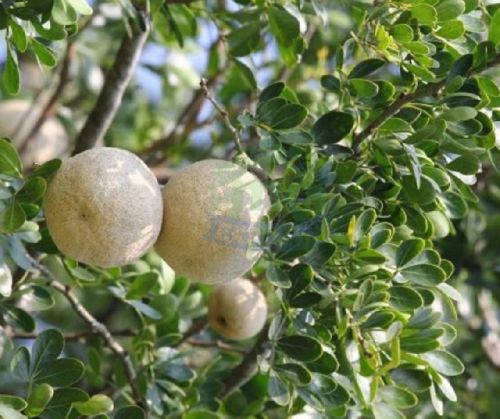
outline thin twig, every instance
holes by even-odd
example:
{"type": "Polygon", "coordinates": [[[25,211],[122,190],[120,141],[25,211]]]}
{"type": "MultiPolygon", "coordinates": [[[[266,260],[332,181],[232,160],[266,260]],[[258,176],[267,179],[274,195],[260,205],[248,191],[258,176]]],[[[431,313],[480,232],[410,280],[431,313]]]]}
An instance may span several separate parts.
{"type": "Polygon", "coordinates": [[[245,349],[232,345],[226,343],[220,340],[212,341],[207,341],[192,339],[190,339],[185,342],[192,346],[211,348],[220,348],[218,349],[229,351],[241,353],[246,353],[245,349]]]}
{"type": "MultiPolygon", "coordinates": [[[[163,161],[166,157],[162,156],[157,158],[155,154],[160,151],[164,150],[168,146],[174,143],[177,139],[181,139],[187,137],[191,131],[199,126],[196,122],[201,107],[203,103],[204,95],[202,89],[198,89],[180,113],[174,126],[167,135],[153,142],[148,146],[136,154],[143,157],[148,164],[157,164],[163,161]]],[[[227,63],[208,79],[206,83],[209,89],[216,83],[227,67],[227,63]]],[[[210,50],[218,47],[222,41],[222,37],[218,37],[211,45],[210,50]]]]}
{"type": "Polygon", "coordinates": [[[244,150],[242,146],[242,143],[239,131],[232,123],[230,119],[229,114],[225,108],[221,106],[211,94],[207,84],[207,80],[203,77],[200,82],[200,87],[203,93],[209,102],[213,105],[216,110],[222,117],[226,126],[230,130],[233,135],[235,146],[238,152],[243,154],[244,150]]]}
{"type": "Polygon", "coordinates": [[[239,131],[232,123],[230,119],[229,114],[225,108],[217,102],[211,94],[207,85],[206,79],[202,78],[200,82],[200,86],[205,96],[212,104],[218,113],[221,115],[226,126],[232,132],[237,153],[241,158],[242,163],[246,166],[247,170],[256,175],[263,183],[267,182],[270,178],[268,174],[256,163],[248,157],[244,150],[239,132],[239,131]]]}
{"type": "Polygon", "coordinates": [[[268,338],[268,327],[265,327],[261,332],[251,350],[246,354],[242,360],[230,373],[223,382],[223,389],[221,394],[221,398],[226,398],[234,391],[250,380],[257,370],[257,364],[258,356],[263,352],[264,346],[268,338]]]}
{"type": "Polygon", "coordinates": [[[105,81],[95,105],[76,139],[73,155],[94,147],[97,142],[102,141],[118,110],[122,100],[125,91],[131,79],[138,62],[149,33],[149,16],[142,10],[137,10],[146,26],[144,28],[136,22],[132,22],[132,33],[130,37],[127,32],[123,37],[121,45],[118,51],[113,64],[106,76],[105,81]]]}
{"type": "Polygon", "coordinates": [[[22,155],[26,150],[30,141],[35,137],[47,118],[55,114],[58,102],[69,80],[69,71],[71,62],[75,54],[75,49],[74,40],[72,39],[68,41],[68,42],[63,60],[61,64],[57,86],[49,99],[43,108],[41,113],[25,138],[20,142],[19,151],[22,155]]]}
{"type": "Polygon", "coordinates": [[[37,261],[32,259],[33,263],[39,271],[45,275],[49,280],[47,285],[61,293],[68,301],[80,318],[94,330],[96,334],[100,335],[103,339],[107,347],[115,354],[119,357],[122,363],[133,394],[137,401],[145,408],[146,405],[140,392],[135,384],[136,372],[129,354],[124,348],[113,336],[106,326],[95,318],[80,302],[69,286],[65,286],[57,280],[50,270],[37,261]]]}
{"type": "Polygon", "coordinates": [[[181,339],[173,345],[171,346],[173,347],[177,347],[186,342],[187,340],[196,335],[200,332],[206,327],[207,323],[207,319],[208,318],[204,317],[202,318],[197,320],[193,322],[192,326],[186,331],[181,339]]]}
{"type": "MultiPolygon", "coordinates": [[[[446,78],[434,84],[429,84],[420,89],[408,94],[402,94],[366,127],[353,138],[352,143],[352,148],[356,151],[362,142],[366,139],[379,127],[388,119],[398,112],[403,107],[407,104],[421,98],[432,96],[440,93],[440,91],[446,86],[447,80],[446,78]]],[[[482,66],[468,71],[464,76],[467,77],[481,72],[485,70],[496,66],[500,64],[500,55],[497,55],[496,58],[482,66]]]]}

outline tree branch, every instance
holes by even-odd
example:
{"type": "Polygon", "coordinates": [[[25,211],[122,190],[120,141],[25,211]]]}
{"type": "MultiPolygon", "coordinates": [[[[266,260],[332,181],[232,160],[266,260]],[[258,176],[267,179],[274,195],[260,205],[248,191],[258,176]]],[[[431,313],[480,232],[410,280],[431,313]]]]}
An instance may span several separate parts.
{"type": "Polygon", "coordinates": [[[192,326],[186,331],[181,339],[173,345],[171,346],[174,347],[178,347],[189,339],[194,336],[200,332],[206,327],[207,323],[207,317],[203,317],[193,322],[192,326]]]}
{"type": "Polygon", "coordinates": [[[268,333],[268,325],[261,332],[251,350],[246,354],[242,360],[230,373],[223,382],[223,389],[221,395],[222,399],[226,398],[234,391],[250,380],[257,370],[257,361],[258,357],[263,351],[264,345],[267,341],[268,333]]]}
{"type": "Polygon", "coordinates": [[[200,87],[205,97],[212,104],[216,110],[222,117],[226,126],[231,132],[233,136],[236,148],[239,153],[243,154],[244,152],[240,135],[238,130],[232,123],[230,119],[229,114],[225,108],[221,106],[211,94],[208,87],[206,79],[202,78],[200,82],[200,87]]]}
{"type": "Polygon", "coordinates": [[[121,103],[124,93],[131,79],[138,62],[149,33],[149,18],[143,10],[138,10],[146,27],[142,27],[136,22],[132,22],[132,33],[130,37],[127,32],[123,37],[121,45],[118,51],[113,64],[106,76],[105,81],[95,105],[76,139],[73,155],[94,147],[96,143],[102,140],[113,120],[121,103]]]}
{"type": "Polygon", "coordinates": [[[47,285],[53,288],[63,295],[68,301],[75,311],[84,322],[90,326],[92,330],[104,340],[106,346],[115,354],[119,357],[122,363],[133,394],[136,400],[143,407],[147,407],[140,392],[135,384],[136,372],[129,354],[119,342],[115,340],[111,333],[104,324],[98,321],[80,302],[69,286],[66,286],[59,282],[47,268],[37,261],[32,259],[33,263],[39,271],[45,275],[49,280],[47,285]]]}
{"type": "Polygon", "coordinates": [[[208,348],[217,348],[223,350],[241,353],[245,354],[247,352],[243,348],[236,346],[228,344],[220,340],[210,341],[198,340],[194,339],[190,339],[186,341],[189,345],[194,346],[208,348]]]}
{"type": "Polygon", "coordinates": [[[41,113],[29,132],[21,142],[19,147],[19,151],[22,155],[26,150],[29,143],[35,136],[43,125],[46,119],[54,114],[56,110],[57,104],[63,92],[65,87],[69,80],[69,71],[71,62],[75,54],[74,40],[72,39],[68,41],[65,54],[59,72],[59,77],[56,88],[43,108],[41,113]]]}
{"type": "MultiPolygon", "coordinates": [[[[407,104],[416,100],[437,94],[446,86],[447,80],[446,78],[439,82],[427,85],[420,89],[408,94],[402,94],[367,126],[353,138],[352,143],[353,150],[357,151],[361,143],[366,139],[379,127],[388,119],[398,112],[403,107],[407,104]]],[[[478,68],[469,70],[464,76],[467,77],[477,74],[485,70],[496,66],[500,64],[500,55],[497,55],[493,60],[478,68]]]]}

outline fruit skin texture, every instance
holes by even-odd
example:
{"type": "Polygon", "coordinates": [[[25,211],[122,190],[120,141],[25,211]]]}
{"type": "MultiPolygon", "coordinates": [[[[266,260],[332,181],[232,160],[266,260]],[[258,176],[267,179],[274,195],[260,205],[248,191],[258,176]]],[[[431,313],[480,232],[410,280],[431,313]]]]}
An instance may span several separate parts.
{"type": "MultiPolygon", "coordinates": [[[[23,163],[28,166],[42,163],[51,159],[63,156],[66,152],[68,147],[68,143],[65,131],[60,122],[55,118],[48,118],[40,128],[37,134],[30,141],[26,149],[22,154],[23,163]]],[[[32,103],[25,100],[9,100],[0,102],[0,136],[11,138],[13,143],[18,149],[22,146],[21,142],[25,139],[38,119],[41,112],[40,108],[36,106],[32,109],[32,103]]]]}
{"type": "Polygon", "coordinates": [[[243,340],[253,337],[261,331],[265,324],[267,317],[268,310],[266,301],[264,296],[257,286],[247,279],[237,279],[227,283],[218,285],[214,290],[210,297],[208,305],[208,322],[213,329],[226,338],[236,340],[243,340]]]}
{"type": "Polygon", "coordinates": [[[163,191],[164,207],[163,227],[155,247],[156,251],[174,270],[177,274],[185,276],[192,280],[207,283],[219,283],[229,281],[241,276],[251,268],[261,253],[257,245],[259,221],[269,208],[270,203],[268,194],[264,186],[255,176],[236,164],[221,160],[210,159],[194,163],[174,175],[169,181],[163,191]]]}
{"type": "Polygon", "coordinates": [[[102,267],[108,267],[125,265],[139,258],[154,244],[161,229],[162,207],[161,191],[155,177],[146,165],[136,156],[128,151],[115,148],[102,147],[86,151],[66,160],[49,184],[44,203],[44,208],[48,229],[56,245],[62,253],[81,262],[102,267]]]}

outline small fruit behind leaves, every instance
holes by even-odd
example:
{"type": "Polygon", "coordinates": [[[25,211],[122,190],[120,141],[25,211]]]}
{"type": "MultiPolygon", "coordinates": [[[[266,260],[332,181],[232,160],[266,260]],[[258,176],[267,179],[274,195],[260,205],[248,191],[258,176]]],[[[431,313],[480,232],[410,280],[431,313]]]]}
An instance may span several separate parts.
{"type": "Polygon", "coordinates": [[[183,275],[192,280],[209,283],[219,283],[229,281],[241,276],[251,268],[261,253],[257,242],[259,222],[262,216],[266,214],[270,204],[269,197],[265,188],[258,178],[241,167],[228,161],[210,159],[198,162],[189,166],[173,176],[163,190],[164,208],[164,216],[162,230],[155,247],[160,256],[171,266],[178,275],[183,275]]]}
{"type": "Polygon", "coordinates": [[[237,279],[230,282],[218,285],[214,290],[210,297],[208,305],[208,322],[213,329],[226,338],[236,340],[243,340],[253,337],[261,331],[265,324],[267,317],[268,310],[266,301],[264,296],[257,286],[247,279],[237,279]]]}
{"type": "Polygon", "coordinates": [[[61,252],[78,261],[103,267],[119,266],[127,264],[141,257],[155,242],[161,229],[162,205],[161,192],[155,177],[146,165],[135,155],[125,150],[103,147],[86,151],[66,160],[49,184],[44,203],[44,208],[48,229],[55,243],[61,252]]]}

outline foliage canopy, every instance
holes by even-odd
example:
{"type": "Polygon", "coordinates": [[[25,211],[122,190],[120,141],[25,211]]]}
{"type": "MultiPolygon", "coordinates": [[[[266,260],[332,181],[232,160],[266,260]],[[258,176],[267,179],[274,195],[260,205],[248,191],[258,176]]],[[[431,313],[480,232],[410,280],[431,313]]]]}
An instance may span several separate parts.
{"type": "MultiPolygon", "coordinates": [[[[273,203],[260,228],[263,256],[247,276],[259,283],[270,304],[270,322],[258,338],[238,344],[222,340],[205,326],[206,304],[212,287],[176,275],[154,252],[124,268],[103,269],[74,262],[57,251],[45,226],[41,205],[50,178],[61,165],[58,159],[31,166],[8,138],[0,139],[0,302],[2,361],[0,415],[5,418],[136,418],[287,417],[312,410],[323,417],[345,417],[350,414],[385,419],[458,412],[463,418],[494,411],[495,374],[486,365],[495,361],[480,328],[474,327],[472,310],[479,306],[487,336],[500,334],[488,318],[498,299],[498,243],[500,195],[495,165],[500,163],[495,127],[500,101],[496,67],[500,62],[500,6],[480,0],[306,1],[142,1],[28,0],[23,2],[3,1],[0,7],[0,26],[7,45],[1,83],[5,100],[17,94],[42,103],[46,112],[39,121],[56,112],[67,129],[70,150],[90,148],[104,136],[105,144],[129,149],[142,157],[164,183],[178,166],[208,157],[231,158],[264,179],[273,203]],[[23,85],[22,69],[33,61],[57,70],[55,79],[32,89],[23,85]],[[491,381],[490,397],[470,397],[471,379],[491,381]],[[145,43],[137,74],[116,110],[145,43]],[[470,342],[474,356],[455,343],[458,325],[458,342],[470,342]],[[88,76],[104,68],[108,72],[103,82],[88,76]],[[480,240],[480,231],[494,231],[480,240]],[[50,95],[36,98],[37,89],[50,95]]],[[[33,141],[36,130],[23,141],[33,141]]]]}

